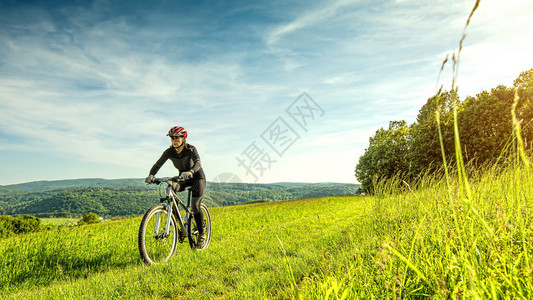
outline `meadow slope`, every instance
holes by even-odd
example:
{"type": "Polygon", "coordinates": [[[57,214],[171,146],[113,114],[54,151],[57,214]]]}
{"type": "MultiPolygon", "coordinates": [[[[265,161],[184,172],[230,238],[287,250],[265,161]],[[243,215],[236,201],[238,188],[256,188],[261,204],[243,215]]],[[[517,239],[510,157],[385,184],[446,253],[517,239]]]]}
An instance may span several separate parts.
{"type": "Polygon", "coordinates": [[[0,247],[0,256],[4,258],[0,264],[0,298],[6,299],[65,298],[121,298],[152,299],[183,297],[188,298],[290,298],[297,295],[299,287],[304,282],[314,280],[322,274],[342,267],[335,258],[353,245],[350,233],[365,216],[369,201],[362,197],[330,197],[324,198],[212,208],[213,237],[210,247],[205,252],[193,252],[184,244],[179,245],[177,253],[169,264],[150,267],[145,266],[140,262],[136,241],[140,218],[135,218],[75,228],[70,228],[5,239],[0,247]]]}
{"type": "Polygon", "coordinates": [[[533,255],[530,237],[533,233],[533,219],[531,213],[533,202],[533,173],[529,167],[517,163],[506,168],[496,167],[468,172],[470,183],[442,176],[428,177],[411,188],[395,178],[377,183],[376,195],[371,197],[330,197],[212,208],[213,238],[210,247],[204,252],[193,252],[185,245],[180,245],[176,254],[168,264],[145,267],[140,261],[136,241],[140,217],[95,225],[57,230],[4,239],[0,245],[0,299],[112,298],[147,299],[344,299],[393,298],[418,299],[423,298],[448,299],[533,299],[533,255]]]}

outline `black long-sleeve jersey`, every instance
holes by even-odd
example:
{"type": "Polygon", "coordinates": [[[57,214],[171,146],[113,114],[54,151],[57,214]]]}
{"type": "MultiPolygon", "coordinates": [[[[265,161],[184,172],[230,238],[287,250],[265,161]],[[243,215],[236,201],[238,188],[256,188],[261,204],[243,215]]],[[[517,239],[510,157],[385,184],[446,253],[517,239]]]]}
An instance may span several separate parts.
{"type": "Polygon", "coordinates": [[[170,159],[176,168],[181,172],[189,171],[189,170],[193,171],[193,178],[205,178],[205,174],[201,166],[201,163],[199,155],[195,147],[192,145],[186,143],[183,149],[179,155],[173,147],[166,149],[161,156],[153,166],[150,171],[150,175],[155,175],[166,161],[170,159]]]}

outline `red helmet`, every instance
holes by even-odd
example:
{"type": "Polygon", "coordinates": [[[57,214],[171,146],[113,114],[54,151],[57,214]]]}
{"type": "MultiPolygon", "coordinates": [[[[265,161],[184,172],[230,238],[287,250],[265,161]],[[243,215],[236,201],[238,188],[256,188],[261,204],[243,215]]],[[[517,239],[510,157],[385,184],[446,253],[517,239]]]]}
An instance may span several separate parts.
{"type": "Polygon", "coordinates": [[[183,137],[187,138],[188,135],[186,130],[182,127],[175,126],[171,128],[168,133],[167,136],[175,137],[179,136],[183,136],[183,137]]]}

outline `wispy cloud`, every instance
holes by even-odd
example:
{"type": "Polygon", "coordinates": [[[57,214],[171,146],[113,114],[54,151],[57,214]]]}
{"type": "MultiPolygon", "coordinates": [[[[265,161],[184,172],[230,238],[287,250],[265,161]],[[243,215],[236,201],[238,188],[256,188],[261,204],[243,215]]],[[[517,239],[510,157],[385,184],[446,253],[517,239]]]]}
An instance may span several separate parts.
{"type": "Polygon", "coordinates": [[[310,10],[303,9],[302,13],[297,18],[286,24],[281,25],[277,27],[268,34],[266,40],[266,44],[273,47],[276,42],[285,36],[301,29],[316,25],[331,18],[336,16],[340,9],[347,6],[353,5],[354,1],[344,0],[336,0],[338,1],[328,2],[324,5],[310,10]]]}

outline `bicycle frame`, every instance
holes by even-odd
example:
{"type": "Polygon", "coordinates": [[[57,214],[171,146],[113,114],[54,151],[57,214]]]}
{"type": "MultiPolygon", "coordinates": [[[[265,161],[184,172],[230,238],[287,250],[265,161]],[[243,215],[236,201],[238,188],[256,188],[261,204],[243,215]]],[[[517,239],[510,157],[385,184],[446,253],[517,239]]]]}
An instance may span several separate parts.
{"type": "MultiPolygon", "coordinates": [[[[185,188],[188,192],[188,200],[186,206],[184,203],[174,191],[170,183],[171,179],[169,179],[160,181],[167,183],[166,192],[166,197],[160,200],[167,209],[167,218],[165,226],[165,236],[168,236],[170,232],[170,225],[172,213],[176,217],[182,233],[184,236],[188,229],[187,227],[188,219],[193,214],[189,208],[191,197],[191,192],[190,187],[185,188]],[[183,217],[179,212],[180,207],[186,211],[183,217]]],[[[159,231],[160,221],[160,214],[157,214],[154,236],[156,236],[159,231]]]]}

